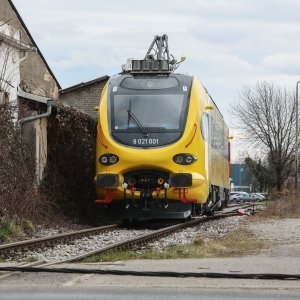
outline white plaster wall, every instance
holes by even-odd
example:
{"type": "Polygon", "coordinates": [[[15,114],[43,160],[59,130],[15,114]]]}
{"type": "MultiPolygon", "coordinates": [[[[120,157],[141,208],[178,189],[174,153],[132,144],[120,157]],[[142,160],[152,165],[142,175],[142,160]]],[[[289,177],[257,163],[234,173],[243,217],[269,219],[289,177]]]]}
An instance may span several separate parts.
{"type": "Polygon", "coordinates": [[[1,21],[0,23],[0,88],[2,92],[8,93],[9,102],[17,105],[17,88],[20,83],[20,53],[19,49],[8,43],[6,39],[10,39],[20,42],[20,32],[7,24],[1,26],[1,21]]]}

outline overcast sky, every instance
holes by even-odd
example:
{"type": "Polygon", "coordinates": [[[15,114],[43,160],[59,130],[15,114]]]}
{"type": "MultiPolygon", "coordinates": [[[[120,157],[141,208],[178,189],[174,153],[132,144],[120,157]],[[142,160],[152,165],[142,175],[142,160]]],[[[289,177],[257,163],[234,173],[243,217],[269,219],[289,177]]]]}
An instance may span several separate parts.
{"type": "Polygon", "coordinates": [[[53,0],[49,1],[33,0],[13,0],[13,1],[63,88],[104,75],[111,75],[121,71],[121,66],[128,57],[143,58],[154,35],[167,33],[169,37],[170,52],[177,57],[186,56],[188,60],[182,64],[179,71],[197,75],[207,88],[227,120],[230,121],[229,104],[238,98],[238,92],[245,85],[252,85],[261,80],[272,81],[292,88],[300,78],[300,0],[294,0],[115,0],[53,0]]]}

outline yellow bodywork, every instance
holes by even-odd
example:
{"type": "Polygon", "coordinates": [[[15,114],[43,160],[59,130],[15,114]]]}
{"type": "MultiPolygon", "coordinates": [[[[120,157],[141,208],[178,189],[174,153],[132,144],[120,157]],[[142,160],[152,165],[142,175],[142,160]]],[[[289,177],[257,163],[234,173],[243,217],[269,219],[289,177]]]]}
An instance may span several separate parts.
{"type": "MultiPolygon", "coordinates": [[[[101,97],[99,109],[99,123],[98,128],[101,141],[97,137],[96,164],[96,174],[106,174],[108,173],[119,174],[120,181],[120,185],[114,195],[114,200],[120,200],[124,198],[124,192],[122,185],[124,181],[123,174],[133,170],[144,169],[155,169],[164,171],[170,173],[191,173],[193,186],[188,189],[188,198],[195,198],[200,203],[205,203],[208,197],[210,184],[229,189],[229,179],[228,160],[224,158],[221,154],[210,146],[208,142],[203,139],[201,132],[201,117],[203,112],[210,114],[221,123],[224,129],[224,136],[228,137],[228,130],[220,113],[198,79],[194,77],[191,90],[190,101],[187,120],[184,132],[180,140],[170,145],[157,148],[145,149],[129,147],[120,144],[112,139],[109,132],[107,107],[108,103],[108,84],[104,87],[101,97]],[[179,153],[189,153],[197,156],[197,161],[190,165],[178,165],[173,160],[173,156],[179,153]],[[111,166],[105,166],[99,163],[98,158],[102,155],[108,153],[116,154],[119,158],[119,162],[111,166]],[[205,109],[206,106],[213,106],[213,109],[205,109]]],[[[168,199],[179,200],[178,193],[171,187],[168,192],[168,199]]],[[[105,197],[103,189],[95,189],[99,200],[105,197]]],[[[139,192],[135,192],[136,200],[140,197],[139,192]]],[[[127,195],[130,196],[130,192],[127,188],[127,195]]],[[[164,197],[162,192],[160,198],[164,197]]]]}

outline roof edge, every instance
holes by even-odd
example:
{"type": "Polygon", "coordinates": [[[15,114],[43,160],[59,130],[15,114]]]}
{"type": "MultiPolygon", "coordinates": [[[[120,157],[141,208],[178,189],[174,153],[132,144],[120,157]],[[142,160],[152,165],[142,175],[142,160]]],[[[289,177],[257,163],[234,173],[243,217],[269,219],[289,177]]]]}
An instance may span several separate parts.
{"type": "Polygon", "coordinates": [[[8,0],[12,8],[20,22],[26,32],[32,43],[37,50],[37,52],[40,56],[42,60],[45,64],[48,70],[52,77],[55,81],[59,89],[61,89],[61,87],[57,79],[51,69],[43,55],[33,38],[28,29],[25,23],[19,13],[12,1],[13,0],[8,0]]]}
{"type": "Polygon", "coordinates": [[[72,86],[64,89],[60,89],[59,92],[61,94],[66,94],[79,88],[83,87],[99,82],[106,80],[107,80],[111,77],[107,75],[104,76],[100,77],[93,80],[87,82],[83,82],[72,86]]]}

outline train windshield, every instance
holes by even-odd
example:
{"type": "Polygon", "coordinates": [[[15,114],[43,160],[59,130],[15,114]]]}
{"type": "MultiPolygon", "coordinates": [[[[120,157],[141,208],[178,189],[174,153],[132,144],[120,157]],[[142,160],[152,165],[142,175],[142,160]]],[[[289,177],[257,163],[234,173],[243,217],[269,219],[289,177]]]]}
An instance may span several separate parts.
{"type": "Polygon", "coordinates": [[[184,108],[184,94],[155,94],[151,95],[147,94],[139,94],[131,95],[127,94],[125,95],[115,95],[112,103],[113,115],[113,122],[112,127],[114,131],[121,131],[125,130],[134,131],[141,128],[148,131],[155,131],[159,129],[159,131],[180,130],[184,108]]]}

